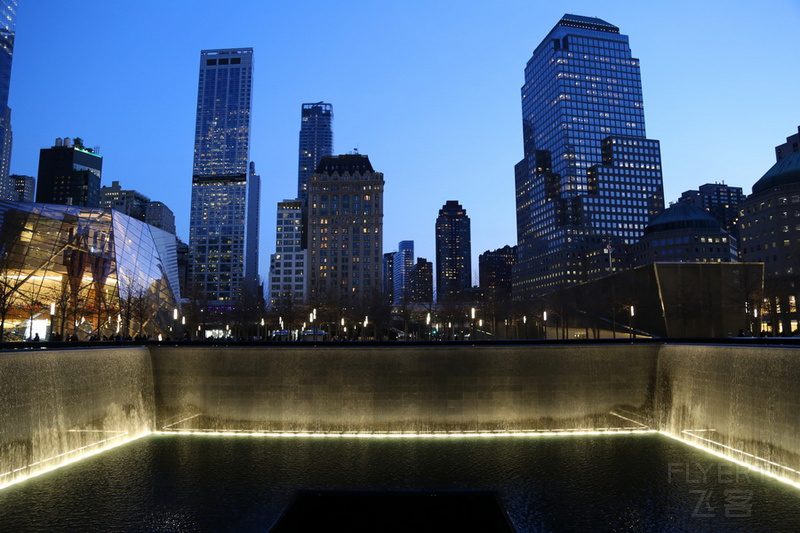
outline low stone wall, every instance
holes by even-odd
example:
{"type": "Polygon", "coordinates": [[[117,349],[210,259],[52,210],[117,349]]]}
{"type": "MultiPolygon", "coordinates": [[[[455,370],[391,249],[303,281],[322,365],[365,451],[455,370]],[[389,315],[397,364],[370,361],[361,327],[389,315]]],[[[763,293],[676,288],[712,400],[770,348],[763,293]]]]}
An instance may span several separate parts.
{"type": "Polygon", "coordinates": [[[29,350],[0,353],[0,488],[19,479],[68,463],[88,454],[114,446],[151,431],[154,426],[153,375],[149,351],[144,347],[122,347],[102,349],[65,349],[29,350]]]}

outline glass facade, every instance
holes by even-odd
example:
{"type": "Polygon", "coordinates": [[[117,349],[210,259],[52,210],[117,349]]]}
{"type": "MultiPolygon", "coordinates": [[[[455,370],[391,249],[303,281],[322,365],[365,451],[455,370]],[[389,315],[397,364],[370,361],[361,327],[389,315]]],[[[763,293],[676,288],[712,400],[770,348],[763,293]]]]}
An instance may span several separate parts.
{"type": "Polygon", "coordinates": [[[255,173],[254,165],[248,161],[252,96],[253,48],[202,50],[200,66],[190,221],[190,276],[196,293],[211,306],[232,306],[257,289],[258,257],[257,251],[259,218],[260,179],[255,173]]]}
{"type": "Polygon", "coordinates": [[[34,337],[66,340],[74,335],[79,340],[97,338],[175,336],[173,314],[179,299],[176,241],[175,236],[115,211],[68,206],[0,201],[0,244],[3,248],[0,264],[0,316],[7,341],[34,337]]]}
{"type": "Polygon", "coordinates": [[[664,208],[659,142],[646,138],[639,61],[632,56],[627,36],[619,34],[619,28],[599,19],[566,14],[535,50],[525,69],[525,82],[521,91],[523,116],[524,158],[516,167],[517,225],[521,267],[515,285],[524,293],[545,292],[559,285],[577,283],[585,279],[581,264],[581,254],[587,249],[609,243],[631,244],[641,236],[649,219],[664,208]]]}
{"type": "Polygon", "coordinates": [[[201,58],[198,91],[194,161],[194,175],[202,177],[216,175],[245,177],[248,168],[252,94],[253,48],[206,50],[201,52],[201,58]]]}
{"type": "Polygon", "coordinates": [[[331,104],[322,102],[310,104],[302,104],[301,117],[301,128],[299,136],[298,190],[298,197],[304,204],[307,200],[309,176],[314,172],[322,157],[333,155],[333,133],[332,129],[333,113],[331,104]]]}
{"type": "Polygon", "coordinates": [[[15,196],[14,182],[9,180],[9,175],[12,139],[11,124],[11,112],[8,103],[15,34],[16,21],[18,6],[17,0],[1,0],[0,5],[0,198],[13,200],[15,196]]]}
{"type": "Polygon", "coordinates": [[[456,201],[447,201],[440,211],[436,221],[436,280],[437,302],[444,302],[449,299],[460,298],[471,286],[471,231],[470,220],[464,208],[456,201]]]}
{"type": "Polygon", "coordinates": [[[400,305],[405,304],[411,301],[410,286],[410,276],[411,270],[414,265],[414,241],[399,241],[398,250],[394,255],[393,264],[393,274],[392,278],[393,282],[393,305],[400,305]]]}

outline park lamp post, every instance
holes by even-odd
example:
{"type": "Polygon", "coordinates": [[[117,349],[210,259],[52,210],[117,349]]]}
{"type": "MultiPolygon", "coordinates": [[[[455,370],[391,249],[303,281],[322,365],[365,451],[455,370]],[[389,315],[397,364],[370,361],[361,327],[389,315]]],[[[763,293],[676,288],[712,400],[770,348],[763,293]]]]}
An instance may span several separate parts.
{"type": "Polygon", "coordinates": [[[53,332],[55,324],[55,319],[56,305],[54,302],[50,302],[50,339],[51,341],[54,337],[54,332],[53,332]]]}
{"type": "Polygon", "coordinates": [[[476,311],[475,307],[472,307],[470,317],[471,315],[470,332],[470,336],[471,340],[474,340],[476,336],[475,333],[475,325],[476,311]]]}
{"type": "Polygon", "coordinates": [[[630,319],[629,323],[630,335],[631,338],[635,338],[636,336],[634,328],[635,324],[634,320],[635,314],[635,310],[633,305],[631,305],[630,308],[630,319]]]}
{"type": "Polygon", "coordinates": [[[431,316],[430,312],[428,312],[426,318],[426,327],[428,331],[429,339],[430,340],[432,340],[432,336],[430,328],[431,320],[431,316]]]}
{"type": "Polygon", "coordinates": [[[543,313],[544,333],[544,338],[547,339],[547,313],[546,309],[543,313]]]}

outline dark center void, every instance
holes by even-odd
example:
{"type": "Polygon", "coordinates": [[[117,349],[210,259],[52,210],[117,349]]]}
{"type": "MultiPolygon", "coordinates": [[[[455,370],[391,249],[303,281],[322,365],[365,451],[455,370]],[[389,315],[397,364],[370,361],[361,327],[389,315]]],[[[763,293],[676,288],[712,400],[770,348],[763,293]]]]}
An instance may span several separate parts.
{"type": "Polygon", "coordinates": [[[272,529],[272,533],[286,533],[335,530],[353,532],[409,532],[477,531],[490,533],[513,532],[495,494],[488,492],[407,492],[385,491],[372,492],[358,491],[304,491],[297,494],[287,510],[272,529]]]}

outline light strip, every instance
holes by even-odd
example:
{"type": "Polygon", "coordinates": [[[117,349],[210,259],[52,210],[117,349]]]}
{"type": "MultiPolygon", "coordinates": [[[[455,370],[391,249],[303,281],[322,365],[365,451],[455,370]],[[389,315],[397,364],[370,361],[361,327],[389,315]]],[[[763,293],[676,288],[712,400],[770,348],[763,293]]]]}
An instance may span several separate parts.
{"type": "Polygon", "coordinates": [[[791,468],[769,460],[757,456],[748,452],[743,451],[707,438],[701,437],[692,433],[693,430],[684,430],[682,433],[688,434],[695,438],[702,440],[733,451],[742,455],[750,457],[754,459],[789,471],[796,474],[800,474],[800,471],[791,468]]]}
{"type": "Polygon", "coordinates": [[[165,429],[182,423],[200,416],[200,414],[197,414],[190,416],[183,419],[175,422],[171,424],[164,426],[165,429]]]}
{"type": "Polygon", "coordinates": [[[161,435],[241,436],[246,437],[291,438],[365,438],[388,439],[407,439],[501,437],[540,437],[574,435],[601,435],[642,434],[657,433],[656,430],[632,428],[598,428],[593,430],[579,429],[551,430],[521,430],[511,431],[505,430],[417,432],[407,431],[367,432],[327,432],[305,431],[265,431],[225,430],[221,431],[196,429],[168,430],[155,431],[154,434],[161,435]]]}
{"type": "Polygon", "coordinates": [[[648,426],[630,418],[628,418],[612,411],[609,414],[616,416],[622,419],[633,423],[638,425],[641,428],[649,429],[649,426],[648,426]]]}
{"type": "MultiPolygon", "coordinates": [[[[769,471],[724,454],[697,443],[669,433],[661,431],[660,433],[673,439],[715,456],[734,463],[753,471],[767,476],[779,481],[800,489],[800,482],[789,479],[769,471]]],[[[750,454],[745,454],[757,459],[762,459],[750,454]]],[[[733,447],[729,449],[735,450],[733,447]]],[[[770,462],[765,460],[763,461],[770,462]]]]}
{"type": "Polygon", "coordinates": [[[17,479],[4,483],[0,483],[0,490],[10,486],[44,474],[100,453],[105,451],[148,435],[151,433],[147,431],[125,440],[118,440],[119,438],[128,435],[126,433],[105,439],[50,457],[4,473],[0,474],[0,478],[39,465],[82,451],[84,452],[79,455],[51,465],[17,479]],[[118,441],[90,451],[84,451],[89,448],[95,447],[100,444],[107,443],[114,440],[118,441]]]}

